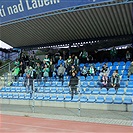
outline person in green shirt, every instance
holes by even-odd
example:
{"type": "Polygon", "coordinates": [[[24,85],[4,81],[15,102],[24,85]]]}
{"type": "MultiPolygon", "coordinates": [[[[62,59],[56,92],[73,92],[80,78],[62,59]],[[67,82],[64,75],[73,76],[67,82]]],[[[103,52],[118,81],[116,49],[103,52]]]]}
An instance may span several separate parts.
{"type": "Polygon", "coordinates": [[[44,80],[47,81],[47,79],[49,76],[49,71],[50,71],[47,65],[45,65],[42,71],[43,73],[44,80]]]}

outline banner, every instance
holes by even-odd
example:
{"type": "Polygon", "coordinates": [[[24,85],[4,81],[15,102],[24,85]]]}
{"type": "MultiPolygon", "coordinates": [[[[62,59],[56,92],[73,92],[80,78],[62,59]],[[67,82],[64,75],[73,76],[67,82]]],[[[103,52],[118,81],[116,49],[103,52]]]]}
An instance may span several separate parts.
{"type": "Polygon", "coordinates": [[[94,3],[97,3],[107,1],[113,1],[111,0],[0,0],[0,24],[14,20],[20,19],[21,18],[25,18],[29,16],[34,16],[40,14],[46,13],[49,12],[64,9],[68,9],[66,8],[72,7],[86,5],[94,3]]]}

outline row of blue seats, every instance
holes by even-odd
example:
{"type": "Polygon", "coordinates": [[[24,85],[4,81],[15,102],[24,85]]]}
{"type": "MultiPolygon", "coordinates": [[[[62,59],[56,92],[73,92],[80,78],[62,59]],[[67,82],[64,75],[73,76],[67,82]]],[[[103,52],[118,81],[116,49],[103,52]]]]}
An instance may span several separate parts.
{"type": "MultiPolygon", "coordinates": [[[[118,88],[117,92],[115,89],[116,88],[111,88],[108,90],[105,88],[99,89],[101,88],[87,88],[81,87],[80,89],[80,93],[83,94],[92,94],[99,95],[97,94],[104,95],[116,95],[114,94],[119,95],[133,95],[133,88],[118,88]]],[[[65,94],[69,94],[70,92],[70,88],[68,87],[45,87],[45,88],[43,87],[39,88],[41,87],[36,87],[35,90],[36,92],[43,93],[50,93],[65,94]]],[[[27,92],[26,88],[22,87],[24,88],[20,88],[20,87],[18,88],[2,88],[0,91],[1,92],[19,92],[19,93],[23,92],[23,93],[27,92]]]]}
{"type": "Polygon", "coordinates": [[[100,103],[115,104],[132,104],[133,102],[132,98],[128,96],[124,97],[124,101],[122,96],[116,96],[114,99],[113,96],[109,96],[103,97],[105,96],[97,96],[99,97],[92,96],[94,95],[88,97],[84,95],[80,97],[77,95],[74,96],[72,100],[70,95],[65,96],[63,95],[58,95],[60,96],[54,95],[50,96],[49,94],[47,95],[35,95],[34,97],[29,94],[23,95],[25,94],[9,94],[5,93],[7,94],[1,94],[0,92],[0,98],[4,99],[8,99],[23,100],[37,100],[52,101],[68,102],[80,102],[78,101],[85,103],[100,103]]]}

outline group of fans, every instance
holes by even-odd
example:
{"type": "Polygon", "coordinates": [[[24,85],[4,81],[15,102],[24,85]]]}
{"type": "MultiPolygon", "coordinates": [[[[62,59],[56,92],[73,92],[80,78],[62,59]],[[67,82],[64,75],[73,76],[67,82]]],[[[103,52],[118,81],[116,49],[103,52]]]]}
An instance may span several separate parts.
{"type": "MultiPolygon", "coordinates": [[[[88,53],[84,49],[80,54],[78,59],[78,56],[73,56],[73,58],[70,54],[66,60],[64,60],[60,54],[57,58],[57,55],[56,58],[57,62],[53,61],[53,58],[50,59],[48,55],[45,55],[45,57],[42,62],[37,55],[36,57],[34,52],[29,56],[23,53],[23,51],[20,55],[20,58],[15,60],[15,66],[12,73],[15,78],[15,80],[17,80],[19,76],[24,77],[25,77],[25,84],[31,85],[33,81],[33,79],[35,79],[40,82],[43,76],[43,80],[46,82],[49,77],[53,77],[55,78],[59,77],[59,81],[62,81],[62,85],[63,83],[63,79],[64,75],[66,75],[71,76],[69,84],[71,86],[72,96],[73,97],[74,90],[76,94],[77,92],[76,93],[77,88],[76,85],[78,84],[78,80],[77,75],[80,76],[84,76],[86,77],[90,75],[91,76],[92,76],[96,75],[101,77],[101,79],[98,83],[98,85],[102,87],[106,87],[108,89],[111,87],[113,87],[117,89],[120,85],[119,83],[120,81],[120,76],[118,72],[118,70],[114,71],[114,72],[110,78],[109,79],[108,73],[109,75],[109,69],[106,63],[103,65],[101,70],[98,70],[92,65],[88,67],[85,64],[83,67],[79,67],[79,64],[84,63],[84,65],[87,61],[88,60],[93,60],[93,58],[90,54],[88,57],[88,53]],[[29,79],[31,80],[26,80],[29,79]]],[[[133,74],[133,61],[129,69],[129,77],[132,73],[133,74]]],[[[115,58],[115,51],[114,49],[114,54],[111,50],[112,58],[115,58]]]]}

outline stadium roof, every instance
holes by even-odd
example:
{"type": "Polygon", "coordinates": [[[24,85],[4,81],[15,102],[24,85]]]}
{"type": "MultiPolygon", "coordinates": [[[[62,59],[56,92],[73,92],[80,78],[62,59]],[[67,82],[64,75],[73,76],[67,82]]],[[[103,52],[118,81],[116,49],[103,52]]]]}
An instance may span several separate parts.
{"type": "Polygon", "coordinates": [[[131,2],[127,3],[123,2],[124,3],[108,2],[109,5],[105,4],[90,5],[85,7],[80,7],[80,8],[55,12],[51,14],[44,14],[32,17],[6,23],[1,24],[0,29],[1,33],[0,40],[4,41],[5,42],[14,47],[32,47],[49,45],[63,43],[73,42],[81,40],[98,40],[108,38],[120,38],[127,37],[127,43],[131,43],[131,38],[133,33],[132,22],[132,10],[133,6],[131,2]]]}

